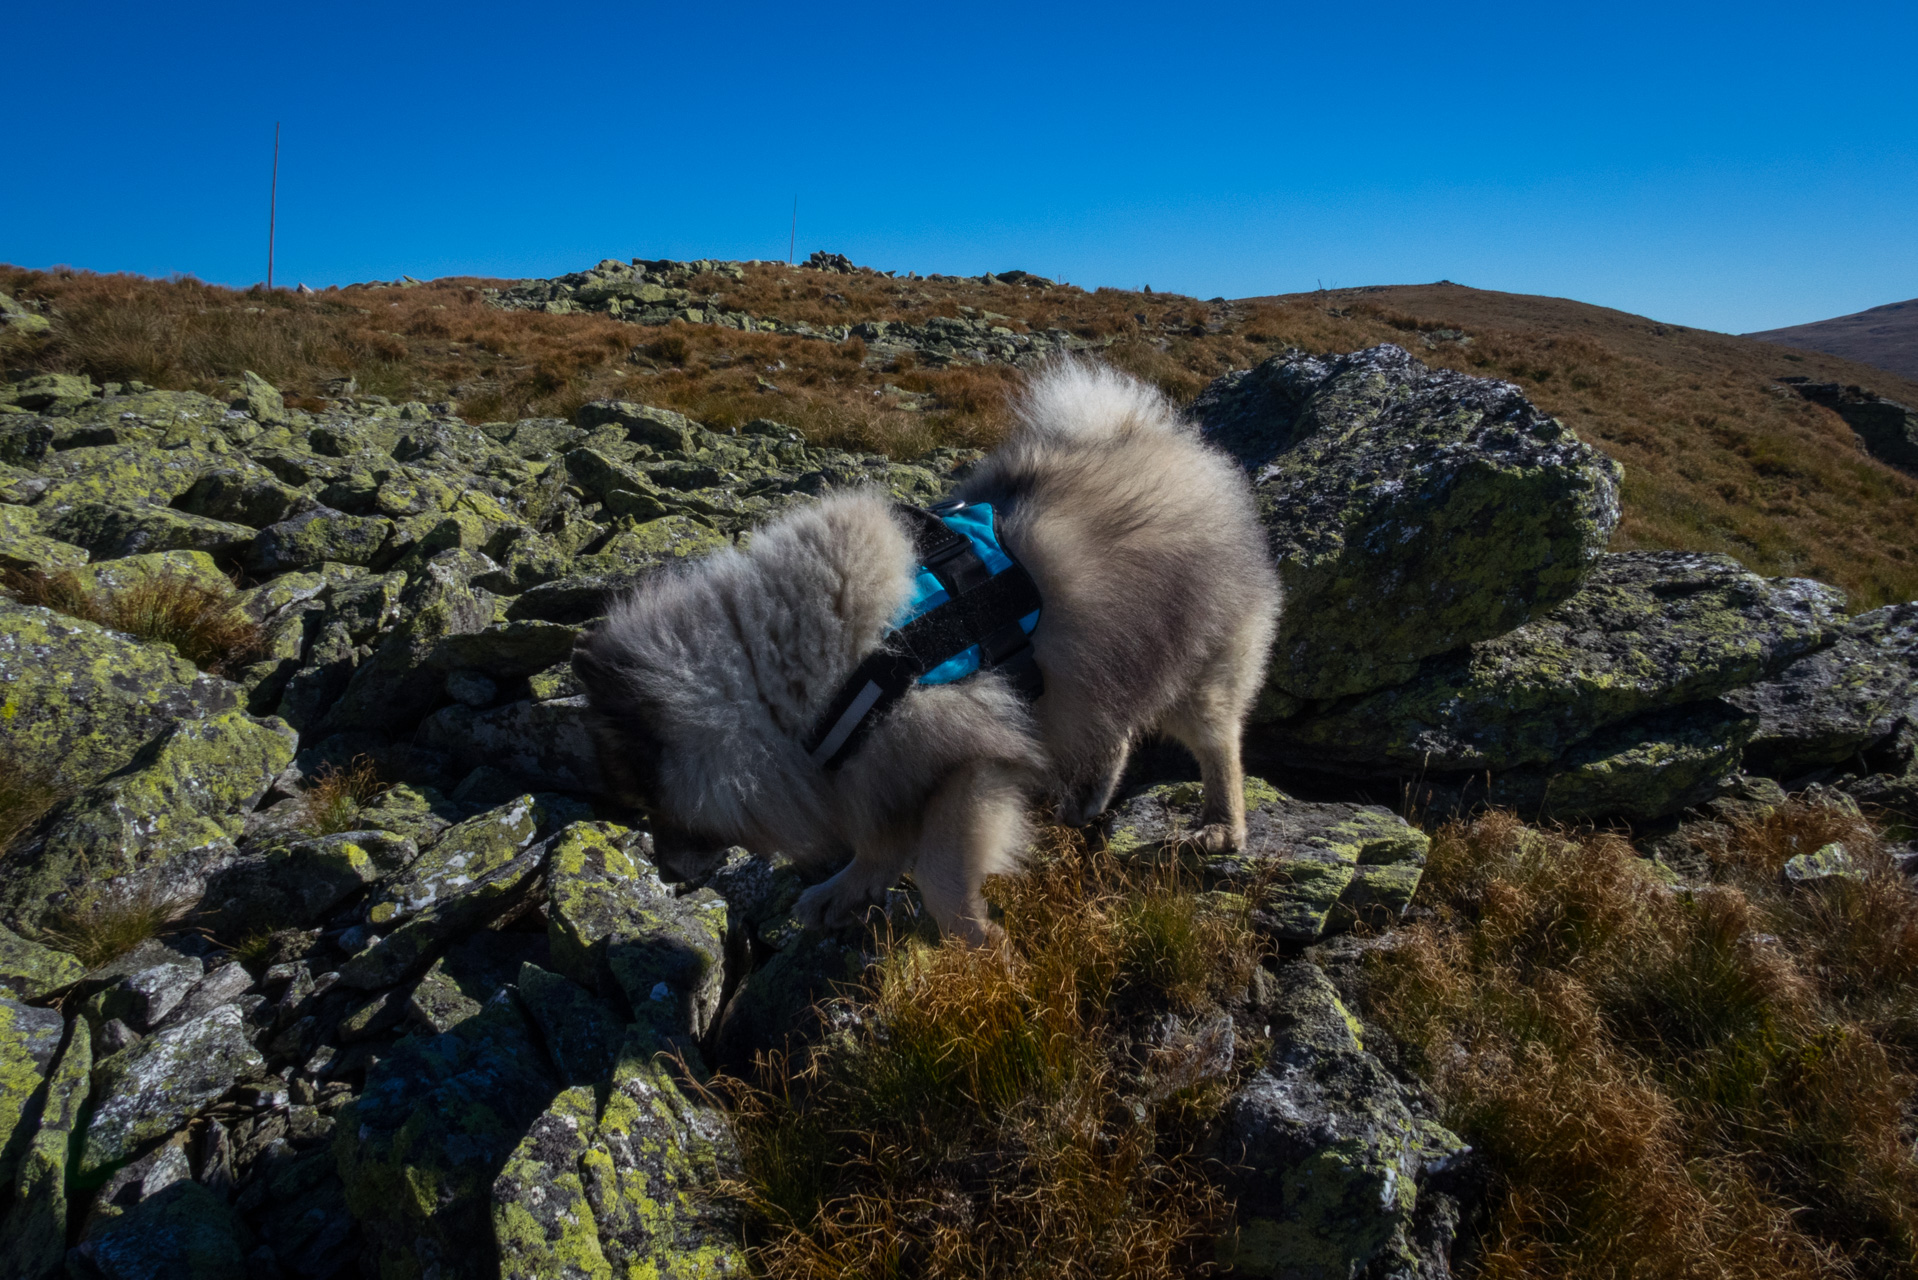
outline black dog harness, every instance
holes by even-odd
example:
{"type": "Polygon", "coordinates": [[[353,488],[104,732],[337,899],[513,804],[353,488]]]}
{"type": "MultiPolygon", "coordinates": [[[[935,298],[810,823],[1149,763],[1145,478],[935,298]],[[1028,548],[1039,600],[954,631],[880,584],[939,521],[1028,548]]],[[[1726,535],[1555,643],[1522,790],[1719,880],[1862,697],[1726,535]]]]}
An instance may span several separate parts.
{"type": "Polygon", "coordinates": [[[983,669],[999,670],[1028,701],[1043,693],[1043,678],[1033,658],[1029,635],[1042,605],[1037,588],[1027,571],[1006,553],[993,532],[991,507],[953,499],[926,509],[902,505],[894,507],[912,524],[920,567],[915,594],[882,648],[865,659],[840,688],[804,745],[809,755],[829,771],[841,766],[883,716],[915,683],[945,683],[983,669]]]}

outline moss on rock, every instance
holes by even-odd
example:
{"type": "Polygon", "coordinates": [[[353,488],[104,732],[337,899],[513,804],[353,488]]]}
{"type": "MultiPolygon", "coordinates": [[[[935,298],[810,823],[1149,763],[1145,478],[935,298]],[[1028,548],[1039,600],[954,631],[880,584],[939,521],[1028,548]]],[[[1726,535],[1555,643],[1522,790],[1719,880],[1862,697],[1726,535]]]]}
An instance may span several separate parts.
{"type": "Polygon", "coordinates": [[[1669,552],[1606,555],[1577,594],[1524,626],[1455,654],[1427,660],[1413,679],[1267,730],[1265,740],[1288,760],[1315,768],[1348,766],[1362,772],[1436,773],[1511,769],[1553,761],[1604,728],[1665,707],[1703,700],[1762,678],[1825,643],[1843,624],[1843,595],[1806,579],[1762,579],[1728,557],[1669,552]]]}
{"type": "Polygon", "coordinates": [[[1104,825],[1109,848],[1124,859],[1178,856],[1203,875],[1208,884],[1258,892],[1252,916],[1261,929],[1287,941],[1311,941],[1363,918],[1384,922],[1399,918],[1415,892],[1430,840],[1384,807],[1299,801],[1256,778],[1246,779],[1247,837],[1242,851],[1205,855],[1187,841],[1199,828],[1203,789],[1192,783],[1161,784],[1129,796],[1109,812],[1104,825]]]}
{"type": "Polygon", "coordinates": [[[14,854],[12,871],[0,889],[0,898],[14,922],[37,926],[55,913],[85,907],[104,899],[146,896],[185,904],[200,898],[208,874],[231,861],[245,813],[295,756],[294,732],[280,720],[257,720],[235,710],[200,719],[178,721],[158,735],[122,770],[77,794],[53,816],[44,834],[14,854]]]}
{"type": "Polygon", "coordinates": [[[65,1048],[49,1077],[35,1126],[14,1173],[12,1200],[0,1222],[0,1274],[36,1279],[58,1274],[67,1246],[69,1209],[66,1182],[75,1130],[87,1099],[92,1060],[90,1031],[86,1019],[78,1018],[71,1024],[65,1048]]]}
{"type": "Polygon", "coordinates": [[[1215,381],[1192,406],[1209,440],[1231,452],[1250,473],[1286,594],[1268,682],[1276,691],[1295,698],[1322,699],[1364,692],[1409,680],[1421,659],[1508,631],[1573,592],[1601,553],[1619,518],[1617,465],[1529,404],[1516,386],[1426,367],[1396,346],[1387,345],[1323,360],[1293,352],[1215,381]]]}

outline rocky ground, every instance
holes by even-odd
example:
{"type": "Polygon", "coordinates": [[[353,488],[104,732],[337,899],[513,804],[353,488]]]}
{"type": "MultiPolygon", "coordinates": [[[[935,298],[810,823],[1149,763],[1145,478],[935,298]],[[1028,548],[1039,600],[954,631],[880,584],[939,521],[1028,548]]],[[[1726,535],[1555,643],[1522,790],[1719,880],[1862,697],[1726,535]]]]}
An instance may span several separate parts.
{"type": "MultiPolygon", "coordinates": [[[[233,400],[45,374],[0,396],[0,567],[116,589],[157,578],[244,586],[237,605],[262,628],[262,647],[217,675],[173,650],[61,612],[0,597],[0,709],[10,770],[57,783],[58,803],[12,843],[0,873],[0,1186],[9,1186],[0,1271],[24,1276],[719,1275],[744,1272],[738,1220],[712,1189],[734,1166],[731,1134],[701,1083],[806,1026],[806,1008],[869,961],[869,940],[804,932],[786,914],[802,882],[774,852],[688,848],[604,803],[568,659],[574,638],[618,589],[833,488],[867,484],[921,504],[939,496],[977,455],[945,449],[908,463],[818,448],[770,419],[721,435],[672,412],[624,402],[588,403],[574,419],[465,424],[443,406],[348,397],[308,413],[250,374],[233,400]],[[91,968],[74,955],[86,927],[138,909],[176,918],[164,934],[91,968]],[[313,787],[367,763],[383,784],[322,813],[313,787]]],[[[1765,804],[1813,783],[1918,822],[1918,604],[1848,616],[1840,591],[1805,579],[1762,579],[1724,556],[1605,552],[1618,516],[1618,468],[1504,384],[1426,368],[1397,346],[1333,356],[1284,355],[1217,380],[1192,411],[1252,477],[1286,586],[1287,608],[1248,755],[1287,791],[1252,781],[1249,849],[1195,867],[1209,885],[1247,895],[1279,958],[1210,1033],[1195,1071],[1237,1072],[1220,1139],[1246,1152],[1233,1261],[1242,1272],[1440,1276],[1465,1191],[1461,1142],[1437,1126],[1418,1087],[1369,1054],[1313,960],[1358,920],[1388,927],[1416,891],[1427,838],[1408,822],[1492,802],[1553,818],[1629,822],[1643,850],[1683,877],[1685,839],[1723,803],[1765,804]]],[[[497,304],[752,326],[752,316],[707,315],[675,280],[726,264],[615,263],[502,292],[497,304]]],[[[1083,341],[999,331],[984,317],[858,335],[927,360],[1026,362],[1083,341]]],[[[1141,778],[1102,829],[1117,852],[1158,850],[1193,819],[1197,792],[1177,775],[1141,778]]]]}

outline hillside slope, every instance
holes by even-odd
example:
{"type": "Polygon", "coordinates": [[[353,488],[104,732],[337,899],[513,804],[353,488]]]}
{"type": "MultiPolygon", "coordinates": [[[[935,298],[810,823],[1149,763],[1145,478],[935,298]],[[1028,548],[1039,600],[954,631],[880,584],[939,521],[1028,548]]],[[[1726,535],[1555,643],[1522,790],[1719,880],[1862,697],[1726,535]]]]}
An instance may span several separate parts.
{"type": "Polygon", "coordinates": [[[1856,608],[1911,599],[1918,584],[1918,481],[1871,457],[1836,411],[1806,402],[1774,380],[1792,376],[1863,386],[1894,400],[1918,404],[1918,382],[1819,352],[1784,350],[1756,339],[1687,328],[1565,299],[1492,292],[1442,282],[1434,285],[1372,287],[1247,300],[1241,305],[1323,310],[1390,324],[1427,363],[1516,381],[1534,402],[1598,444],[1625,466],[1624,518],[1613,549],[1684,549],[1730,553],[1762,573],[1810,576],[1846,587],[1856,608]]]}
{"type": "Polygon", "coordinates": [[[1751,333],[1744,336],[1785,346],[1835,355],[1896,374],[1904,378],[1918,380],[1918,298],[1871,308],[1864,311],[1807,324],[1751,333]]]}
{"type": "Polygon", "coordinates": [[[1060,348],[1091,351],[1187,400],[1214,377],[1293,347],[1328,353],[1398,342],[1429,364],[1507,379],[1625,465],[1625,517],[1614,548],[1729,552],[1760,573],[1814,576],[1847,589],[1853,609],[1918,598],[1918,481],[1868,456],[1841,417],[1775,383],[1783,375],[1865,386],[1892,399],[1918,404],[1918,384],[1835,356],[1674,326],[1566,300],[1488,292],[1450,284],[1366,288],[1236,301],[1063,285],[1015,272],[980,277],[894,276],[819,254],[814,265],[608,262],[554,282],[463,279],[358,286],[311,295],[231,291],[192,281],[0,269],[0,288],[50,319],[49,333],[0,332],[0,356],[12,376],[64,369],[107,381],[224,392],[252,369],[313,410],[342,395],[452,404],[470,422],[540,415],[567,417],[591,399],[620,398],[677,409],[722,431],[765,417],[799,428],[819,444],[910,458],[937,446],[989,446],[1004,428],[1004,399],[1024,366],[1060,348]]]}

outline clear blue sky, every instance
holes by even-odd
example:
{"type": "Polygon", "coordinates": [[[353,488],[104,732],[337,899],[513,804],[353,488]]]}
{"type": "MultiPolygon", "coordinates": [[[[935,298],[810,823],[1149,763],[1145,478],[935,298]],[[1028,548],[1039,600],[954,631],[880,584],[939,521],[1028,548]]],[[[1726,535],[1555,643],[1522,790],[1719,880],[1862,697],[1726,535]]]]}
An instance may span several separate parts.
{"type": "Polygon", "coordinates": [[[283,121],[276,284],[452,274],[552,275],[608,257],[784,257],[793,198],[799,197],[799,254],[825,247],[877,267],[963,274],[1020,267],[1085,285],[1152,286],[1206,297],[1434,279],[1581,299],[1695,326],[1742,331],[1810,321],[1918,294],[1918,4],[1201,4],[535,4],[25,4],[8,5],[7,176],[0,190],[0,260],[250,283],[263,277],[272,124],[283,121]]]}

